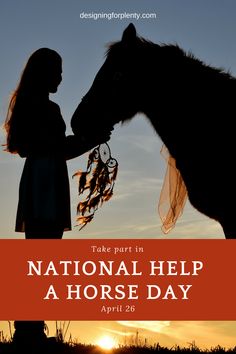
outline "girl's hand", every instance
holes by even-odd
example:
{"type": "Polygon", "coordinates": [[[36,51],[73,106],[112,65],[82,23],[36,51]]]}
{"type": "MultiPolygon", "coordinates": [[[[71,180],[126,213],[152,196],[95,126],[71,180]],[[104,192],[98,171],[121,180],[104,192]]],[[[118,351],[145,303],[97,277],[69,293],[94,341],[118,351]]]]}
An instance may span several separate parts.
{"type": "Polygon", "coordinates": [[[77,157],[94,148],[99,145],[104,143],[110,140],[111,132],[112,131],[110,131],[105,133],[103,132],[98,132],[93,135],[86,136],[78,135],[70,135],[66,137],[65,156],[67,160],[77,157]]]}

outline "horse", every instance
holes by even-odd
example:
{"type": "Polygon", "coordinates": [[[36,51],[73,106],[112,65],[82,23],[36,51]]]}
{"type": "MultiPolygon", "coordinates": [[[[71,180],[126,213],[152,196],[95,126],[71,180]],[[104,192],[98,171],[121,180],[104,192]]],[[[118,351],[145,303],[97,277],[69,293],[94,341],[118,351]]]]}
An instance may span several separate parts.
{"type": "Polygon", "coordinates": [[[195,57],[192,53],[186,52],[176,44],[156,44],[137,35],[135,26],[131,23],[124,31],[120,41],[112,43],[107,50],[105,62],[98,72],[90,89],[80,102],[71,119],[71,126],[74,134],[82,137],[81,133],[92,135],[99,131],[111,130],[116,123],[129,121],[138,113],[143,113],[149,119],[157,134],[167,148],[171,157],[175,160],[176,166],[185,184],[190,203],[200,212],[220,223],[222,227],[226,238],[236,238],[235,213],[236,187],[236,173],[233,167],[235,156],[235,132],[233,120],[235,107],[236,79],[228,72],[221,68],[216,68],[207,64],[195,57]]]}

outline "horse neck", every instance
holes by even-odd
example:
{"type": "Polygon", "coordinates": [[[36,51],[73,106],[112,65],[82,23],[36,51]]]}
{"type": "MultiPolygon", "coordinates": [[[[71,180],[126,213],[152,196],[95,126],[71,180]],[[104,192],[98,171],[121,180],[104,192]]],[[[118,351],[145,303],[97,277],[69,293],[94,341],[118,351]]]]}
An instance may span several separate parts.
{"type": "Polygon", "coordinates": [[[148,72],[145,76],[144,82],[142,84],[142,112],[147,116],[157,133],[161,138],[164,143],[172,153],[174,156],[176,147],[180,142],[180,137],[183,132],[185,123],[185,118],[179,110],[181,101],[187,95],[188,85],[183,82],[187,80],[187,74],[183,75],[182,63],[177,62],[175,66],[170,67],[168,62],[163,61],[161,68],[157,68],[156,61],[157,63],[158,57],[156,60],[152,60],[149,66],[148,72]]]}
{"type": "Polygon", "coordinates": [[[212,126],[214,126],[215,135],[222,139],[222,129],[226,129],[223,124],[215,122],[215,117],[212,113],[212,109],[217,105],[217,115],[227,117],[225,113],[227,106],[221,103],[226,98],[226,102],[233,102],[236,88],[236,80],[220,69],[208,66],[192,56],[187,56],[180,50],[179,57],[177,51],[175,57],[170,60],[162,60],[162,65],[158,67],[155,61],[158,62],[158,54],[149,67],[149,72],[146,76],[147,80],[142,82],[143,107],[142,111],[148,117],[157,133],[169,150],[173,157],[182,156],[185,154],[199,154],[199,149],[204,146],[204,143],[209,145],[212,137],[212,126]],[[199,144],[199,137],[201,137],[201,144],[199,144]]]}

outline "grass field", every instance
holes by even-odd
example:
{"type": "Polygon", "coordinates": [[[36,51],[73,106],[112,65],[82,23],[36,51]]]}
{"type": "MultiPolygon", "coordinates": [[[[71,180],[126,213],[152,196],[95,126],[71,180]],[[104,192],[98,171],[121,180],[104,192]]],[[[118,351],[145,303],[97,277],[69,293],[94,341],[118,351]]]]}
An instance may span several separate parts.
{"type": "Polygon", "coordinates": [[[121,346],[108,350],[103,349],[98,346],[92,345],[87,345],[79,343],[67,343],[54,341],[49,339],[48,344],[44,349],[37,350],[37,348],[34,350],[23,349],[17,350],[10,341],[0,342],[0,354],[16,354],[32,353],[63,354],[150,354],[159,353],[168,354],[181,353],[192,354],[196,353],[203,354],[208,353],[206,354],[214,353],[218,354],[225,353],[236,353],[236,347],[228,349],[224,348],[219,345],[210,349],[201,349],[197,347],[194,343],[190,343],[189,347],[183,347],[175,346],[171,348],[163,347],[158,343],[152,346],[121,346]]]}

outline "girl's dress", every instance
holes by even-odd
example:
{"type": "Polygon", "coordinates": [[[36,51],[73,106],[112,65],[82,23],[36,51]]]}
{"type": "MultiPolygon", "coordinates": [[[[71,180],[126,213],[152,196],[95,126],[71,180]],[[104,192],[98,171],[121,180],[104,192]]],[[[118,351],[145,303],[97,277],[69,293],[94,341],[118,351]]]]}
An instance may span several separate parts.
{"type": "Polygon", "coordinates": [[[71,229],[70,199],[68,173],[66,161],[67,139],[65,135],[66,127],[63,119],[61,115],[59,106],[53,102],[47,97],[32,97],[25,102],[21,102],[17,108],[21,113],[21,123],[25,128],[18,143],[19,149],[19,154],[26,159],[20,183],[19,194],[19,199],[17,211],[15,231],[24,232],[26,226],[31,229],[36,229],[40,230],[41,227],[47,230],[57,229],[66,231],[71,229]]]}

